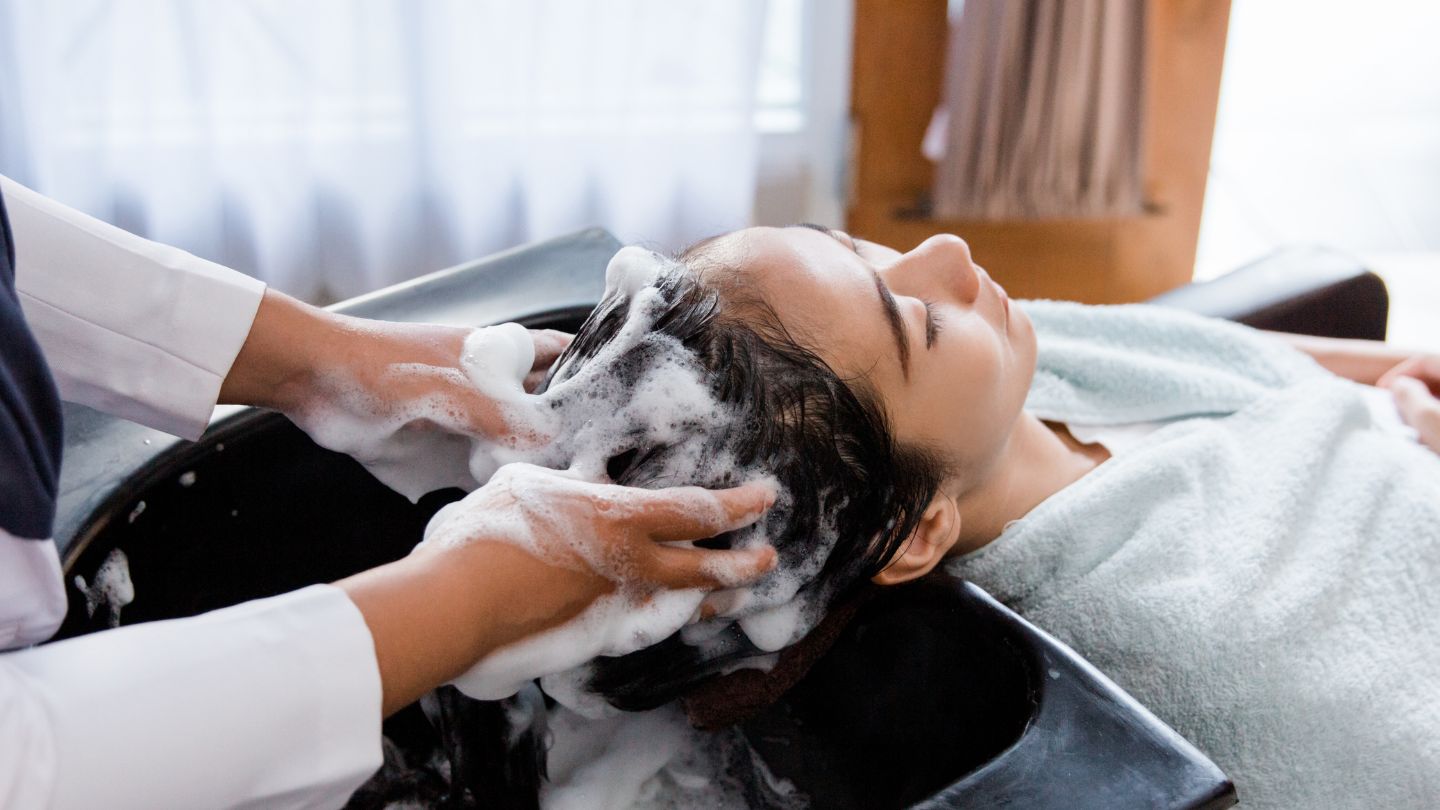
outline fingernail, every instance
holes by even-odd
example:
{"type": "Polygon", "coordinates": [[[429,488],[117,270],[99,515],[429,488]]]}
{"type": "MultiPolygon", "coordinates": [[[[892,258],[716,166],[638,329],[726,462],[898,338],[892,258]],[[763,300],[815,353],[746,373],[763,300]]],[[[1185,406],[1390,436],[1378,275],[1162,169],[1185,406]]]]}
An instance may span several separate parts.
{"type": "Polygon", "coordinates": [[[767,571],[773,570],[778,564],[778,554],[773,546],[764,546],[763,549],[769,552],[764,563],[764,570],[767,571]]]}
{"type": "Polygon", "coordinates": [[[778,496],[778,483],[773,477],[768,476],[749,482],[751,486],[763,488],[764,496],[762,511],[767,509],[774,504],[778,496]]]}

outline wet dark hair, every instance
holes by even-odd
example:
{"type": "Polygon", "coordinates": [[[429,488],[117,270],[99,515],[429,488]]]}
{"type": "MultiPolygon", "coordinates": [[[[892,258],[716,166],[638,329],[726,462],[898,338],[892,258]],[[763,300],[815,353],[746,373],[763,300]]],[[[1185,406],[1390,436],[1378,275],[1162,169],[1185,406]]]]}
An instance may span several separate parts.
{"type": "MultiPolygon", "coordinates": [[[[801,592],[818,609],[827,609],[884,567],[914,530],[947,471],[938,454],[896,442],[885,411],[864,379],[845,379],[788,332],[770,307],[732,273],[708,261],[702,246],[676,257],[681,267],[658,282],[662,304],[650,327],[692,351],[713,396],[741,416],[725,434],[693,436],[710,455],[725,453],[743,467],[768,469],[793,497],[768,511],[764,528],[787,569],[817,553],[817,535],[832,531],[837,537],[823,566],[801,592]]],[[[445,685],[422,701],[425,710],[412,709],[386,721],[386,738],[439,740],[416,756],[389,744],[381,777],[351,798],[349,809],[389,806],[390,799],[425,796],[430,806],[538,810],[541,780],[546,778],[545,718],[551,701],[533,686],[502,702],[476,701],[445,685]]],[[[622,710],[645,710],[678,698],[705,679],[763,654],[733,622],[702,648],[685,644],[678,633],[644,650],[593,661],[589,688],[622,710]]],[[[738,484],[719,471],[676,480],[675,449],[636,441],[626,444],[607,461],[610,478],[623,484],[650,488],[689,484],[716,487],[738,484]]],[[[621,333],[629,311],[628,300],[616,293],[593,311],[557,363],[546,386],[576,375],[621,333]]],[[[643,342],[604,373],[639,376],[647,366],[643,342]]],[[[751,788],[768,782],[749,756],[732,770],[751,788]]],[[[722,535],[706,545],[725,546],[733,539],[722,535]]],[[[715,431],[710,425],[696,425],[696,432],[715,431]]]]}
{"type": "MultiPolygon", "coordinates": [[[[815,553],[815,539],[823,524],[836,533],[836,542],[818,575],[801,589],[822,609],[884,568],[919,524],[924,511],[947,472],[939,454],[898,442],[877,396],[863,379],[845,379],[792,335],[759,294],[706,256],[703,244],[675,257],[681,268],[663,275],[657,283],[661,301],[650,330],[670,337],[695,354],[713,396],[739,414],[737,430],[703,438],[711,452],[727,451],[741,467],[765,467],[793,497],[767,513],[765,529],[777,549],[781,569],[815,553]]],[[[678,635],[626,656],[596,659],[589,687],[620,709],[641,711],[675,699],[709,676],[733,668],[739,661],[762,654],[734,623],[702,651],[683,642],[678,635]]],[[[573,376],[620,333],[629,312],[626,296],[616,293],[593,312],[554,366],[556,376],[547,385],[573,376]]],[[[664,465],[668,447],[634,447],[612,456],[607,467],[614,482],[632,486],[657,487],[690,484],[717,488],[741,483],[727,478],[674,480],[673,465],[664,465]]],[[[727,546],[729,538],[722,536],[707,545],[727,546]]]]}

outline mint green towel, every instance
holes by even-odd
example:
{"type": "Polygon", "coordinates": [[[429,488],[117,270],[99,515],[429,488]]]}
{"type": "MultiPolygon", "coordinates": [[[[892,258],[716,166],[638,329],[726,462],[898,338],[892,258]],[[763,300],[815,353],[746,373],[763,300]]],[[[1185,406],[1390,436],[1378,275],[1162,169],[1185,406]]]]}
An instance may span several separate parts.
{"type": "Polygon", "coordinates": [[[1237,783],[1241,805],[1248,808],[1431,808],[1440,804],[1440,520],[1440,457],[1377,426],[1358,386],[1331,376],[1308,359],[1247,329],[1147,307],[1093,307],[1032,301],[1024,305],[1035,321],[1041,349],[1030,405],[1043,418],[1096,424],[1175,420],[1036,507],[989,545],[948,565],[1070,645],[1214,759],[1237,783]]]}

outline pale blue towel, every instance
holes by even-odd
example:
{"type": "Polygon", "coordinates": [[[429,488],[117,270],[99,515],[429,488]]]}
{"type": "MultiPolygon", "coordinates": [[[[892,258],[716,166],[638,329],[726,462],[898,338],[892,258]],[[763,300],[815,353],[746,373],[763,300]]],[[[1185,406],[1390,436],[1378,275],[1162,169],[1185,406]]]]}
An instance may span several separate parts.
{"type": "Polygon", "coordinates": [[[1097,425],[1156,421],[1185,416],[1232,413],[1268,391],[1325,374],[1311,359],[1247,327],[1174,310],[1149,306],[1087,306],[1068,302],[1028,301],[1022,303],[1040,338],[1036,372],[1025,407],[1040,418],[1097,425]]]}
{"type": "Polygon", "coordinates": [[[1302,356],[1242,328],[1149,308],[1097,308],[1030,302],[1042,349],[1031,403],[1043,418],[1088,423],[1176,420],[1035,508],[985,548],[950,563],[948,569],[975,582],[1075,648],[1213,758],[1236,782],[1243,807],[1426,808],[1440,805],[1440,511],[1440,457],[1376,426],[1357,385],[1333,378],[1302,356]]]}

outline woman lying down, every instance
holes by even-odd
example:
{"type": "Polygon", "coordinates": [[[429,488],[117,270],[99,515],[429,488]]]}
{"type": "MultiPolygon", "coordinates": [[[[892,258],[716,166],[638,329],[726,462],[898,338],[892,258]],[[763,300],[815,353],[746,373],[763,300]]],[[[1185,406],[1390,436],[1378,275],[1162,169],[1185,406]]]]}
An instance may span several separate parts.
{"type": "MultiPolygon", "coordinates": [[[[829,606],[861,582],[898,585],[941,567],[982,587],[1071,646],[1206,753],[1236,782],[1241,801],[1251,807],[1431,807],[1440,790],[1440,543],[1440,461],[1401,423],[1389,392],[1344,380],[1276,338],[1240,326],[1147,307],[1093,307],[1051,302],[1011,303],[956,237],[936,236],[905,255],[832,230],[753,228],[703,242],[673,261],[628,247],[610,264],[606,299],[578,333],[540,396],[511,395],[508,419],[539,439],[519,447],[480,447],[470,459],[470,474],[482,482],[503,462],[519,460],[646,488],[687,483],[715,487],[768,476],[778,491],[776,504],[759,523],[713,542],[739,547],[773,543],[780,565],[761,585],[695,604],[604,607],[570,632],[510,653],[530,661],[580,643],[594,662],[541,682],[561,704],[594,717],[598,702],[633,710],[661,706],[712,674],[763,664],[814,627],[829,606]]],[[[499,698],[514,692],[503,653],[482,663],[456,685],[476,697],[499,698]]],[[[579,778],[575,746],[558,740],[551,761],[550,805],[564,805],[566,778],[579,778]]],[[[1374,383],[1380,363],[1329,356],[1326,363],[1374,383]]],[[[446,542],[444,511],[427,531],[427,542],[446,542]]],[[[523,466],[500,475],[524,498],[523,466]]]]}

